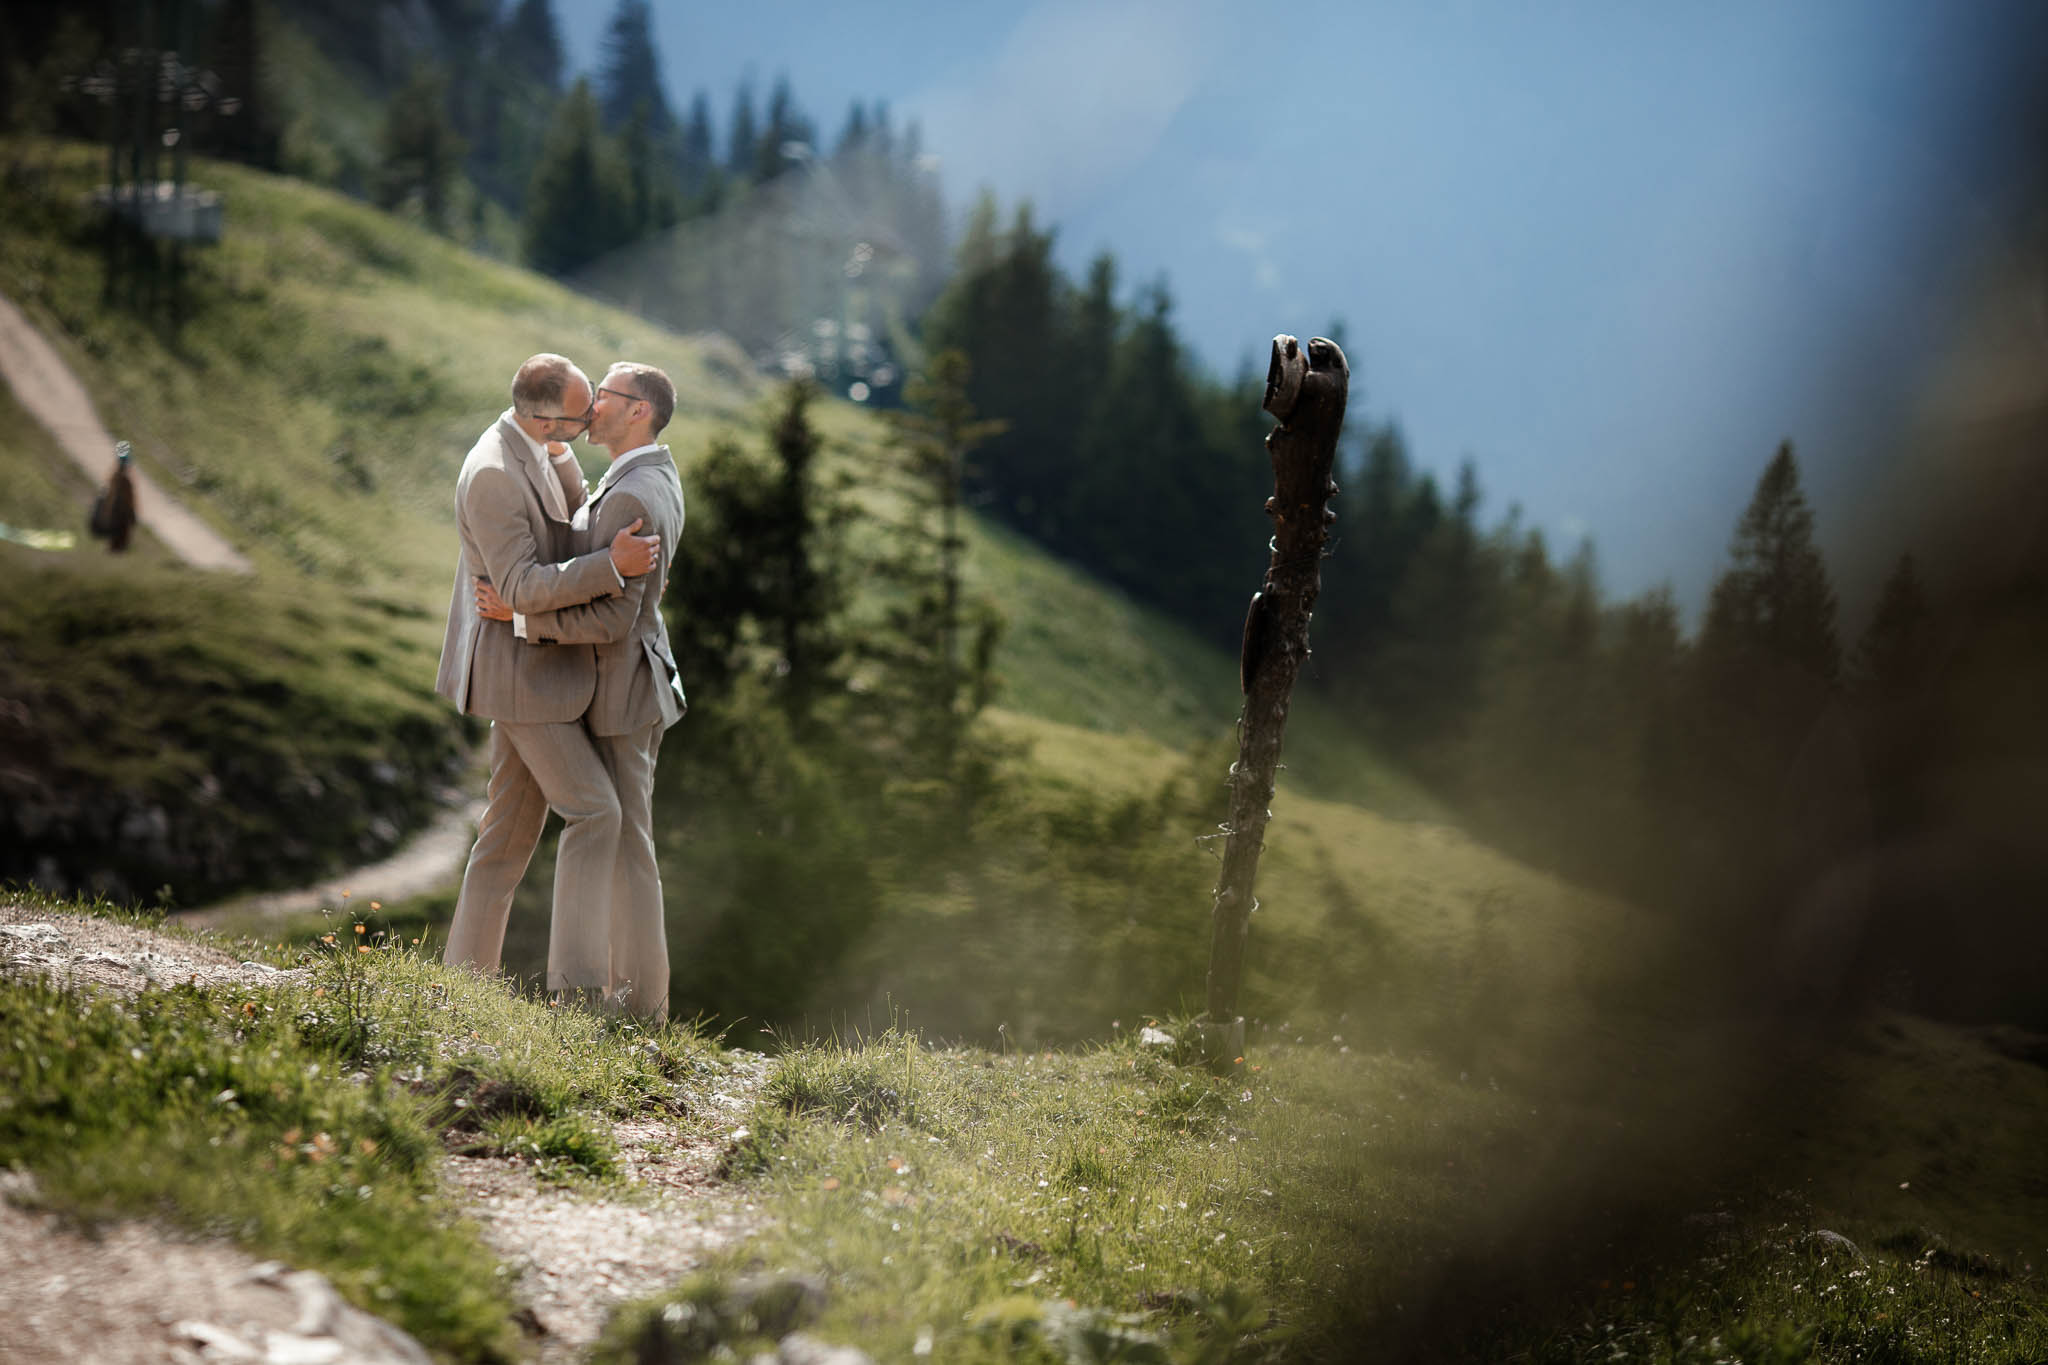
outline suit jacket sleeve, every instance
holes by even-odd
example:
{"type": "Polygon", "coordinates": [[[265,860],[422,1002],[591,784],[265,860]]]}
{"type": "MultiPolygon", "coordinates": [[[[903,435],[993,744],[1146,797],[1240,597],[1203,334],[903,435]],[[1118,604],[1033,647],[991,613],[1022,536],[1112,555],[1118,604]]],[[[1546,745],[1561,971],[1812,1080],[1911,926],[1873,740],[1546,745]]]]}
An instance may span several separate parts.
{"type": "Polygon", "coordinates": [[[500,470],[479,470],[466,491],[469,527],[493,587],[514,612],[530,615],[620,592],[607,547],[562,563],[540,563],[522,492],[510,474],[500,470]]]}
{"type": "MultiPolygon", "coordinates": [[[[526,613],[526,639],[532,643],[577,644],[604,644],[622,640],[633,631],[650,583],[658,593],[666,574],[659,569],[628,580],[623,591],[604,598],[547,611],[526,613]]],[[[649,515],[638,498],[623,490],[607,493],[592,530],[592,540],[607,546],[614,535],[638,519],[643,522],[642,534],[648,534],[649,515]]]]}

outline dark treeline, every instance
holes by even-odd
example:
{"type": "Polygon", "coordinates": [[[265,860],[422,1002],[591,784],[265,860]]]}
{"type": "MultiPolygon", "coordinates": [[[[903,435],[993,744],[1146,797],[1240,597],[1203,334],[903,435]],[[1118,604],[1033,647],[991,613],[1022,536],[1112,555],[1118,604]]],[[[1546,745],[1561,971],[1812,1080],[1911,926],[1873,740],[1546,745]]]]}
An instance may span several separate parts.
{"type": "Polygon", "coordinates": [[[1099,255],[1078,287],[1053,262],[1053,230],[1037,226],[1028,203],[1004,226],[993,197],[984,193],[966,222],[952,279],[925,319],[928,345],[958,349],[971,363],[974,406],[1007,425],[979,451],[966,476],[970,495],[982,509],[1221,642],[1233,640],[1247,597],[1265,563],[1263,501],[1272,480],[1259,444],[1267,427],[1259,412],[1263,373],[1222,386],[1205,377],[1176,334],[1168,285],[1156,280],[1121,300],[1114,257],[1099,255]]]}
{"type": "Polygon", "coordinates": [[[137,45],[175,51],[179,61],[204,70],[212,100],[188,119],[191,149],[283,171],[362,197],[485,251],[509,256],[685,331],[723,330],[761,361],[812,372],[841,390],[858,380],[875,399],[894,399],[904,370],[893,358],[947,268],[942,201],[915,122],[899,127],[883,102],[854,103],[834,130],[819,127],[784,78],[763,93],[744,83],[720,118],[702,90],[682,110],[670,107],[648,0],[619,0],[606,28],[597,73],[571,81],[551,0],[188,0],[143,14],[119,0],[92,0],[62,12],[35,6],[0,69],[0,126],[102,140],[108,115],[92,77],[137,45]]]}
{"type": "MultiPolygon", "coordinates": [[[[2014,888],[2042,885],[2043,855],[1963,833],[1997,805],[2002,829],[2043,800],[2014,786],[2001,807],[1981,789],[1993,728],[1971,725],[1970,698],[2006,668],[2031,678],[2042,661],[2010,638],[2024,623],[2038,633],[2042,565],[2020,583],[1944,599],[1929,591],[1927,567],[1900,545],[1868,621],[1843,622],[1791,443],[1760,454],[1761,472],[1697,631],[1688,637],[1667,588],[1621,603],[1604,598],[1590,541],[1560,555],[1513,510],[1488,525],[1478,471],[1468,462],[1448,490],[1413,462],[1398,425],[1355,410],[1342,460],[1340,516],[1316,623],[1312,682],[1492,841],[1576,878],[1614,889],[1699,931],[1701,979],[1789,1008],[1881,999],[1962,1016],[2048,1023],[2048,986],[2009,965],[2014,945],[2043,946],[2038,912],[2014,909],[2014,888]]],[[[1264,558],[1266,471],[1258,384],[1207,377],[1175,338],[1163,285],[1119,301],[1113,260],[1101,257],[1078,286],[1052,261],[1053,236],[1021,208],[1005,229],[985,199],[964,236],[956,274],[930,315],[929,335],[973,357],[975,404],[1009,425],[969,470],[969,487],[991,513],[1226,645],[1264,558]]],[[[1996,712],[2017,745],[2040,747],[2039,717],[2012,706],[1996,712]]]]}

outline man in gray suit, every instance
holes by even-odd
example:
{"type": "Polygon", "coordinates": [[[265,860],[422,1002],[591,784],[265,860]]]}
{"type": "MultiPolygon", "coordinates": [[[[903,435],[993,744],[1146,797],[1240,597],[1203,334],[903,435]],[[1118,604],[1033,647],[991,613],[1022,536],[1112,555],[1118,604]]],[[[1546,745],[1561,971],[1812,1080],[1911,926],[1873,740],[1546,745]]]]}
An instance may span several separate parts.
{"type": "MultiPolygon", "coordinates": [[[[661,370],[625,361],[612,366],[596,390],[589,440],[610,450],[611,464],[579,517],[587,543],[602,544],[626,527],[646,526],[658,544],[656,570],[627,584],[624,592],[560,609],[521,614],[532,650],[596,646],[596,688],[583,720],[616,791],[623,821],[611,891],[609,1002],[655,1022],[666,1017],[669,979],[662,892],[652,831],[652,795],[657,754],[663,734],[687,709],[660,606],[671,554],[684,522],[683,493],[669,449],[654,440],[671,419],[675,402],[673,385],[661,370]]],[[[502,621],[517,605],[485,583],[476,585],[478,614],[502,621]]]]}
{"type": "Polygon", "coordinates": [[[488,803],[463,879],[445,956],[447,962],[496,971],[514,891],[532,857],[550,805],[565,818],[557,857],[547,976],[550,991],[601,993],[609,984],[612,868],[618,852],[622,813],[612,780],[581,721],[597,683],[595,651],[588,647],[533,649],[518,639],[516,624],[477,615],[472,584],[486,578],[522,615],[625,595],[659,562],[659,539],[634,536],[640,524],[619,527],[609,543],[590,551],[570,520],[585,497],[581,474],[566,450],[552,456],[547,448],[579,433],[592,420],[591,387],[584,373],[561,356],[543,353],[526,360],[513,379],[513,404],[470,450],[458,478],[456,508],[461,550],[436,688],[462,711],[493,720],[488,803]]]}

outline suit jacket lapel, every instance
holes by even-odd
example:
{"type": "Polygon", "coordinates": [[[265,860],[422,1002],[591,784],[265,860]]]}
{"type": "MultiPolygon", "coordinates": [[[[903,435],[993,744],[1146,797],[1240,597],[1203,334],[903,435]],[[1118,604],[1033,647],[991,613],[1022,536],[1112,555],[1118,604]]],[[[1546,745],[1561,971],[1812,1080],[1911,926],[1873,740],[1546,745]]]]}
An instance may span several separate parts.
{"type": "Polygon", "coordinates": [[[531,455],[522,435],[511,423],[508,417],[499,422],[499,430],[507,464],[523,473],[545,516],[550,520],[565,524],[570,522],[569,516],[557,514],[558,505],[566,512],[566,501],[558,484],[551,492],[544,480],[553,476],[543,472],[531,455]]]}
{"type": "Polygon", "coordinates": [[[655,462],[672,464],[670,452],[666,445],[650,450],[642,451],[622,460],[614,462],[608,467],[589,500],[593,505],[631,469],[655,462]]]}

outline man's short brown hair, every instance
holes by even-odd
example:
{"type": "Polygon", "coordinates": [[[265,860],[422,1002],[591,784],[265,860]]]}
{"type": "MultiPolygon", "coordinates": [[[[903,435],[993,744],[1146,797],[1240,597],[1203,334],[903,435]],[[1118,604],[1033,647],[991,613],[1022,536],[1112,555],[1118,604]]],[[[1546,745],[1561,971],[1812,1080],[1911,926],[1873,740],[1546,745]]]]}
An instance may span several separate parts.
{"type": "Polygon", "coordinates": [[[667,426],[673,415],[675,404],[674,386],[666,374],[656,367],[634,362],[616,362],[610,368],[608,374],[625,376],[630,382],[632,391],[651,405],[653,412],[652,433],[657,435],[667,426]]]}
{"type": "Polygon", "coordinates": [[[532,416],[538,409],[552,408],[559,410],[568,381],[572,375],[587,380],[580,368],[565,357],[554,353],[538,353],[521,364],[513,379],[511,393],[515,411],[532,416]]]}

